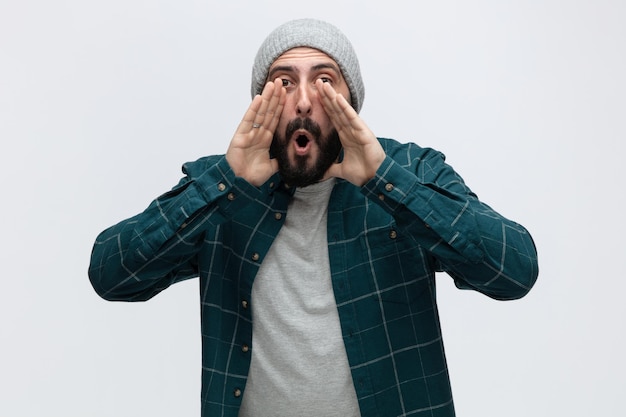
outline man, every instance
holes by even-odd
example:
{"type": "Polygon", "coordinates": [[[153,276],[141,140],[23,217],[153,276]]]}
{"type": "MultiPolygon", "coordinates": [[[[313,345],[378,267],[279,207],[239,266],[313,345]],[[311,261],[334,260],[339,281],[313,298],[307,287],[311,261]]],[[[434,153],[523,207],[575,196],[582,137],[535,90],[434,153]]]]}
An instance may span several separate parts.
{"type": "Polygon", "coordinates": [[[446,271],[460,288],[473,289],[499,300],[522,298],[534,284],[538,273],[535,245],[527,231],[479,201],[438,151],[376,137],[358,115],[363,102],[364,90],[357,58],[349,40],[335,27],[321,21],[307,19],[288,22],[272,32],[258,50],[252,72],[252,102],[235,133],[225,155],[211,156],[183,165],[185,176],[175,188],[156,199],[144,212],[104,231],[95,242],[89,272],[94,289],[107,300],[146,301],[175,282],[200,276],[202,335],[202,416],[454,416],[454,410],[438,318],[435,293],[435,271],[446,271]]]}

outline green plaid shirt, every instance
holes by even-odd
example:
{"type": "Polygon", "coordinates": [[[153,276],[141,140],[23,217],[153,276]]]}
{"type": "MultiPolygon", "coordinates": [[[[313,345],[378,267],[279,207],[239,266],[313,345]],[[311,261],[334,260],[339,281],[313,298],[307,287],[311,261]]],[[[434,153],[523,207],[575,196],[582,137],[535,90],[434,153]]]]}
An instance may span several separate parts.
{"type": "MultiPolygon", "coordinates": [[[[360,188],[338,179],[328,206],[328,241],[331,275],[345,346],[362,416],[454,416],[454,410],[436,304],[435,271],[446,271],[460,288],[473,289],[497,299],[516,299],[528,293],[538,274],[536,251],[530,235],[521,225],[506,219],[479,200],[437,151],[379,138],[388,156],[373,179],[360,188]]],[[[184,178],[172,190],[156,199],[144,212],[103,231],[94,244],[89,274],[94,288],[104,299],[132,301],[149,299],[175,282],[200,276],[202,336],[202,416],[237,416],[244,392],[254,344],[252,338],[251,291],[255,276],[288,214],[287,209],[293,191],[281,182],[278,173],[259,188],[234,175],[224,156],[211,156],[183,165],[184,178]]]]}

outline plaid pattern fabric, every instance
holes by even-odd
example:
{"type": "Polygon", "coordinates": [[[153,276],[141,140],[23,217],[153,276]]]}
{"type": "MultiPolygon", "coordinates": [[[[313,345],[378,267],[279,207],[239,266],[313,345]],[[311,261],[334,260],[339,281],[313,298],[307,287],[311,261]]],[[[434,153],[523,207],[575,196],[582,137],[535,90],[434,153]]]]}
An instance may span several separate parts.
{"type": "MultiPolygon", "coordinates": [[[[338,179],[330,199],[328,211],[328,239],[331,275],[343,336],[362,416],[454,416],[454,410],[436,304],[435,271],[446,271],[460,288],[473,289],[497,299],[514,299],[525,295],[536,281],[538,270],[535,246],[528,232],[521,226],[501,216],[478,199],[445,161],[441,153],[412,144],[402,144],[390,139],[379,139],[388,155],[375,177],[361,189],[338,179]]],[[[200,276],[202,331],[202,416],[236,416],[243,396],[254,342],[252,338],[251,293],[254,277],[288,213],[287,209],[292,193],[275,175],[258,189],[234,175],[223,156],[211,156],[183,165],[184,179],[169,192],[156,199],[144,212],[103,231],[94,244],[89,274],[93,287],[104,299],[132,301],[149,299],[175,282],[200,276]]]]}

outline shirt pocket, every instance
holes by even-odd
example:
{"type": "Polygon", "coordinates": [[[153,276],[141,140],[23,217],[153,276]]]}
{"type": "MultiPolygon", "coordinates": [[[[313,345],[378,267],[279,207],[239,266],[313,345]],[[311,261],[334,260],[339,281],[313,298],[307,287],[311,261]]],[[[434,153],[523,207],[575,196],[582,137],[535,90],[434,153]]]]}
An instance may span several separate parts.
{"type": "MultiPolygon", "coordinates": [[[[413,304],[425,295],[434,295],[434,269],[431,261],[426,252],[412,238],[393,227],[371,230],[361,238],[366,274],[370,276],[372,289],[383,302],[413,304]]],[[[427,297],[428,301],[432,297],[427,297]]]]}

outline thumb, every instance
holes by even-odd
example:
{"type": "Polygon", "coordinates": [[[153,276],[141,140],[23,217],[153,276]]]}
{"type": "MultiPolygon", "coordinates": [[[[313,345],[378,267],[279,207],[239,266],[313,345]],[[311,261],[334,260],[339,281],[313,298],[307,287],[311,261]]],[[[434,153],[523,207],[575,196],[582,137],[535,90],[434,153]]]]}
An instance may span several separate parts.
{"type": "Polygon", "coordinates": [[[327,170],[328,177],[332,177],[344,179],[343,176],[343,166],[341,162],[336,162],[329,167],[328,172],[327,170]]]}
{"type": "Polygon", "coordinates": [[[273,173],[275,173],[279,171],[279,168],[277,160],[274,158],[272,159],[270,159],[270,163],[271,167],[273,173]]]}

